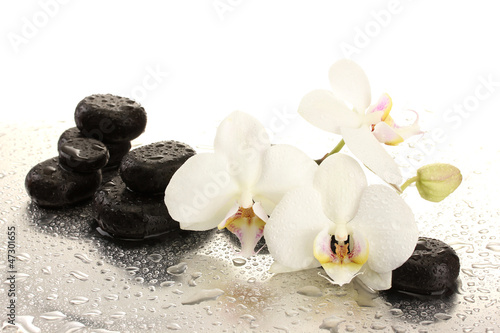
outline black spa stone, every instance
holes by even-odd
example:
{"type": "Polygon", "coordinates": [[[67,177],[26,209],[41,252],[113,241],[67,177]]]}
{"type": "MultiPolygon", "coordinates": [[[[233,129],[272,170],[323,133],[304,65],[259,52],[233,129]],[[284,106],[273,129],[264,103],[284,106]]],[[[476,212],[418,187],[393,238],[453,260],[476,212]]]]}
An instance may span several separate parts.
{"type": "MultiPolygon", "coordinates": [[[[122,142],[106,142],[104,143],[109,153],[109,158],[107,163],[104,169],[106,170],[115,169],[119,166],[123,157],[130,151],[131,145],[130,141],[126,141],[122,142]]],[[[78,138],[86,138],[80,130],[76,127],[72,127],[63,132],[60,137],[58,141],[58,149],[60,150],[61,145],[71,139],[78,138]]]]}
{"type": "Polygon", "coordinates": [[[58,158],[54,157],[38,164],[29,171],[25,179],[25,184],[26,190],[33,202],[43,207],[59,207],[71,205],[92,197],[94,193],[100,185],[102,178],[101,170],[87,173],[83,173],[73,172],[66,170],[59,165],[58,158]]]}
{"type": "Polygon", "coordinates": [[[439,240],[424,237],[420,237],[412,256],[401,266],[392,272],[392,289],[419,294],[432,295],[441,295],[455,287],[457,278],[460,270],[460,263],[459,258],[454,250],[449,245],[439,240]]]}
{"type": "Polygon", "coordinates": [[[59,148],[59,162],[62,167],[68,170],[78,172],[93,172],[102,169],[107,164],[109,157],[109,153],[106,147],[102,142],[89,138],[75,138],[65,141],[59,148]]]}
{"type": "Polygon", "coordinates": [[[107,94],[95,94],[84,98],[83,100],[79,102],[75,110],[75,121],[78,128],[86,137],[91,137],[100,141],[107,142],[117,142],[130,141],[136,138],[145,130],[147,119],[145,110],[140,104],[128,98],[107,94]]]}
{"type": "Polygon", "coordinates": [[[179,223],[173,220],[170,216],[167,209],[162,195],[151,196],[129,191],[120,176],[115,176],[112,180],[102,185],[95,193],[93,201],[93,208],[94,216],[102,230],[114,237],[122,239],[126,239],[137,240],[162,234],[173,229],[179,229],[179,223]]]}
{"type": "Polygon", "coordinates": [[[122,179],[131,190],[143,193],[163,193],[176,170],[189,158],[195,154],[195,150],[183,142],[172,141],[163,141],[139,147],[130,151],[122,160],[119,170],[122,179]]]}

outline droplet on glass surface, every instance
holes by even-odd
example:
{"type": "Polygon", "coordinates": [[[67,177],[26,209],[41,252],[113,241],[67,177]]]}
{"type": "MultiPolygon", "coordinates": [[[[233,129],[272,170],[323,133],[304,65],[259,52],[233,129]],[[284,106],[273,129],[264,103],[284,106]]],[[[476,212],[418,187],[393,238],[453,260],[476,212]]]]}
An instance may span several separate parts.
{"type": "Polygon", "coordinates": [[[70,301],[71,304],[75,305],[79,305],[87,303],[89,300],[89,299],[83,296],[79,296],[72,298],[70,301]]]}
{"type": "Polygon", "coordinates": [[[186,299],[181,303],[184,305],[191,305],[198,304],[205,301],[214,300],[225,293],[220,289],[215,289],[209,289],[201,290],[197,292],[190,297],[186,299]]]}
{"type": "Polygon", "coordinates": [[[84,263],[89,263],[93,261],[86,255],[81,253],[77,253],[73,256],[76,258],[80,260],[84,263]]]}
{"type": "Polygon", "coordinates": [[[71,271],[70,274],[71,275],[78,279],[82,281],[84,281],[88,280],[89,276],[89,275],[83,272],[79,271],[71,271]]]}
{"type": "Polygon", "coordinates": [[[323,294],[321,290],[317,287],[313,286],[306,286],[301,288],[296,292],[299,294],[310,297],[321,297],[323,294]]]}
{"type": "Polygon", "coordinates": [[[180,263],[176,265],[172,266],[171,266],[167,268],[167,273],[174,275],[180,275],[184,273],[186,271],[187,267],[187,263],[183,262],[180,263]]]}
{"type": "Polygon", "coordinates": [[[51,312],[47,312],[40,315],[40,319],[41,318],[47,321],[58,321],[63,319],[67,317],[66,315],[59,311],[53,311],[51,312]]]}

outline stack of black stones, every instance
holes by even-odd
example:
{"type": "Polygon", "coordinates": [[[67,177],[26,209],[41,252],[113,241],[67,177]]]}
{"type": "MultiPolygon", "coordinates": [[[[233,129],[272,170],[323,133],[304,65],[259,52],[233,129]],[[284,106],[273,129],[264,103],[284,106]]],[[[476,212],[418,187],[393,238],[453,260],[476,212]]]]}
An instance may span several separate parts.
{"type": "Polygon", "coordinates": [[[57,144],[59,155],[38,164],[29,171],[25,180],[25,187],[33,202],[41,207],[50,208],[67,207],[93,198],[93,211],[101,232],[117,238],[130,239],[142,239],[159,235],[179,226],[170,216],[164,202],[164,192],[170,179],[175,172],[187,159],[195,154],[194,150],[186,144],[175,141],[163,141],[140,147],[131,151],[131,141],[144,132],[147,121],[146,112],[141,105],[130,99],[109,94],[97,94],[86,97],[78,103],[75,112],[75,122],[77,126],[63,132],[57,144]],[[103,173],[106,179],[103,183],[103,173]]]}

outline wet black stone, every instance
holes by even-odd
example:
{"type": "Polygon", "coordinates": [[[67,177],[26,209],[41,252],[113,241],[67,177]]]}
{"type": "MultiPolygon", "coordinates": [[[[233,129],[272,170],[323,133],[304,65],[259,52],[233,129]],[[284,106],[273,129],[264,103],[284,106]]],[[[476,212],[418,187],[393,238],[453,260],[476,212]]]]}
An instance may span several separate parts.
{"type": "Polygon", "coordinates": [[[86,173],[73,172],[66,170],[59,165],[58,158],[54,157],[38,164],[29,171],[25,179],[25,188],[32,201],[42,207],[59,207],[71,205],[92,197],[94,193],[101,183],[102,175],[100,170],[98,171],[86,173]]]}
{"type": "Polygon", "coordinates": [[[157,236],[174,229],[179,229],[179,223],[173,220],[169,214],[162,195],[146,195],[130,191],[126,187],[120,176],[116,176],[111,181],[104,184],[97,190],[94,196],[93,205],[94,217],[102,230],[114,237],[122,239],[143,239],[147,237],[157,236]]]}
{"type": "MultiPolygon", "coordinates": [[[[104,143],[109,153],[109,158],[107,163],[104,169],[106,170],[117,169],[119,166],[123,157],[130,151],[131,145],[130,141],[126,141],[122,142],[115,142],[117,143],[109,142],[104,143]]],[[[67,141],[71,139],[78,138],[86,138],[80,130],[76,127],[72,127],[63,132],[60,137],[58,141],[58,149],[60,150],[61,145],[67,141]]]]}
{"type": "Polygon", "coordinates": [[[147,119],[146,113],[143,107],[138,103],[128,98],[107,94],[95,94],[84,98],[77,106],[75,110],[75,121],[77,126],[84,136],[89,137],[105,142],[117,142],[130,141],[136,138],[145,130],[147,119]]]}
{"type": "Polygon", "coordinates": [[[164,193],[168,183],[175,172],[186,160],[195,154],[195,150],[183,142],[172,141],[163,141],[139,147],[130,151],[122,160],[119,171],[123,180],[130,189],[137,192],[146,193],[164,193]]]}
{"type": "Polygon", "coordinates": [[[395,290],[427,295],[438,295],[443,294],[455,287],[457,278],[460,270],[460,263],[459,258],[454,250],[447,244],[439,240],[424,237],[420,237],[412,256],[400,267],[393,271],[392,276],[392,289],[395,290]]]}
{"type": "Polygon", "coordinates": [[[74,138],[68,140],[59,147],[59,162],[61,166],[70,171],[83,172],[93,172],[102,169],[107,164],[109,157],[109,153],[106,147],[102,142],[89,138],[74,138]]]}

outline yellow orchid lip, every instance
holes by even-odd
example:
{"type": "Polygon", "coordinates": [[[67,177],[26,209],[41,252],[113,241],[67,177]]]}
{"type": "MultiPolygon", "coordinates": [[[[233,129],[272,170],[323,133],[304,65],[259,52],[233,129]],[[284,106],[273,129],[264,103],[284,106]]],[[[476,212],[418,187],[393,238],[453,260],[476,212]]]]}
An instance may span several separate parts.
{"type": "Polygon", "coordinates": [[[235,214],[221,222],[218,226],[219,231],[226,228],[235,235],[237,236],[241,244],[241,250],[240,255],[247,257],[255,254],[254,248],[263,235],[266,222],[261,219],[254,211],[253,206],[247,208],[239,207],[235,214]]]}
{"type": "MultiPolygon", "coordinates": [[[[361,268],[368,259],[368,243],[364,237],[358,232],[354,233],[348,233],[346,238],[340,237],[336,233],[330,234],[329,230],[324,228],[316,237],[314,241],[314,256],[320,263],[332,280],[330,281],[334,284],[342,285],[350,282],[359,272],[361,268]]],[[[335,229],[345,230],[345,225],[341,225],[335,229]]]]}

